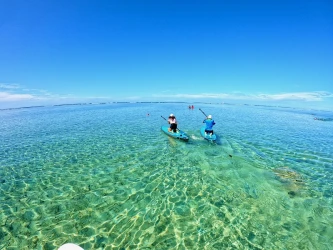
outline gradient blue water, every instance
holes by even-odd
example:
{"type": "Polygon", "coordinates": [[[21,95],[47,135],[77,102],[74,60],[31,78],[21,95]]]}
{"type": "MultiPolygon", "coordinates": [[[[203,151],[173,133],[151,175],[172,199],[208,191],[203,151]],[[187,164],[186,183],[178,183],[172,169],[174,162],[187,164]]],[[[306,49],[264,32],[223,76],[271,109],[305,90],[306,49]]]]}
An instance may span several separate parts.
{"type": "Polygon", "coordinates": [[[332,249],[333,231],[332,175],[333,169],[333,122],[317,120],[313,117],[332,117],[332,113],[281,108],[202,104],[196,104],[194,110],[187,109],[188,104],[158,104],[154,103],[134,104],[118,104],[63,106],[7,110],[0,110],[0,249],[55,249],[67,242],[77,243],[86,249],[332,249]],[[160,116],[167,117],[170,112],[177,116],[180,128],[189,134],[190,139],[188,143],[169,138],[159,128],[166,123],[160,116]],[[214,129],[219,138],[216,145],[201,139],[199,130],[205,117],[198,109],[214,116],[216,123],[214,129]]]}

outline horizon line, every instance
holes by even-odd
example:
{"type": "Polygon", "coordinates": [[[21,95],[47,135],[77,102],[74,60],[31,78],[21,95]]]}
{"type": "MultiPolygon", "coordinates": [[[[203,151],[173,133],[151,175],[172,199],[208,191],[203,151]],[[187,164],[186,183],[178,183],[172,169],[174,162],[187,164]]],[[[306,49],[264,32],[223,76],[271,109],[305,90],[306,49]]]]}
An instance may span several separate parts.
{"type": "Polygon", "coordinates": [[[321,111],[330,112],[330,110],[317,109],[301,107],[282,106],[278,105],[253,104],[244,103],[240,103],[218,102],[201,102],[195,101],[197,102],[177,101],[137,101],[133,102],[129,101],[113,101],[111,102],[100,102],[96,103],[92,102],[88,102],[68,103],[59,104],[47,105],[43,105],[27,106],[8,108],[0,108],[0,111],[13,110],[25,109],[38,108],[54,107],[65,106],[75,106],[96,105],[117,104],[124,104],[124,103],[128,104],[149,103],[162,104],[166,103],[197,104],[218,104],[222,105],[239,106],[246,106],[267,107],[273,107],[278,108],[293,109],[310,110],[321,111]]]}

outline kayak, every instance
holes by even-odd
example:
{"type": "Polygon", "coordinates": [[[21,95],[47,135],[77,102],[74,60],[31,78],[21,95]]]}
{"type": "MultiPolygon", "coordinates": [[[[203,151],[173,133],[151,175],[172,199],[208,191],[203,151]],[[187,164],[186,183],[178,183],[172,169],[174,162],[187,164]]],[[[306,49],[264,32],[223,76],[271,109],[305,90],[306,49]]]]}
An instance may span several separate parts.
{"type": "Polygon", "coordinates": [[[170,132],[168,131],[169,127],[170,126],[163,126],[162,125],[161,130],[169,136],[172,137],[176,139],[185,140],[183,141],[188,141],[189,139],[188,135],[184,132],[178,129],[177,128],[177,132],[170,132]]]}
{"type": "Polygon", "coordinates": [[[216,137],[215,133],[212,135],[208,134],[210,133],[205,134],[205,126],[203,126],[202,128],[201,126],[200,132],[202,137],[207,140],[210,141],[216,141],[217,137],[216,137]]]}

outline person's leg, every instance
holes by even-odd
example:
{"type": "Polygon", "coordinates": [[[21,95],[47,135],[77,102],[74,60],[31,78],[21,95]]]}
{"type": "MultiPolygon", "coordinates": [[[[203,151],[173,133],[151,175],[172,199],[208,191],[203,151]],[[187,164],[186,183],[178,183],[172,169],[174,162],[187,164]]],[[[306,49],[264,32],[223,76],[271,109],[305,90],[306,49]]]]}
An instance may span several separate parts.
{"type": "Polygon", "coordinates": [[[209,134],[210,136],[213,135],[213,130],[205,130],[205,135],[209,134]]]}
{"type": "Polygon", "coordinates": [[[173,132],[176,132],[177,130],[177,124],[171,124],[171,126],[170,127],[173,132]]]}

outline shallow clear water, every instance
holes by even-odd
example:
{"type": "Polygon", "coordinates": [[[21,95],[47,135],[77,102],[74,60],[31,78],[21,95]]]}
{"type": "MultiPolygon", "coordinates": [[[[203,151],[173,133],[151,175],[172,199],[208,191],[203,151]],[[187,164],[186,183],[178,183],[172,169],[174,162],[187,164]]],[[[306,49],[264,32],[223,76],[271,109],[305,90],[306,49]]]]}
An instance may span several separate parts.
{"type": "MultiPolygon", "coordinates": [[[[116,104],[46,107],[0,111],[0,249],[55,249],[67,242],[75,243],[86,249],[332,249],[333,233],[333,121],[314,120],[314,115],[321,115],[319,111],[314,112],[282,108],[197,104],[194,110],[189,110],[187,104],[116,104]],[[167,117],[169,113],[175,113],[180,128],[188,133],[190,140],[185,142],[168,137],[159,128],[167,123],[160,116],[167,117]],[[216,124],[214,129],[219,138],[216,144],[202,140],[199,132],[204,116],[198,109],[213,115],[216,124]]],[[[325,116],[333,116],[326,112],[325,116]]]]}

